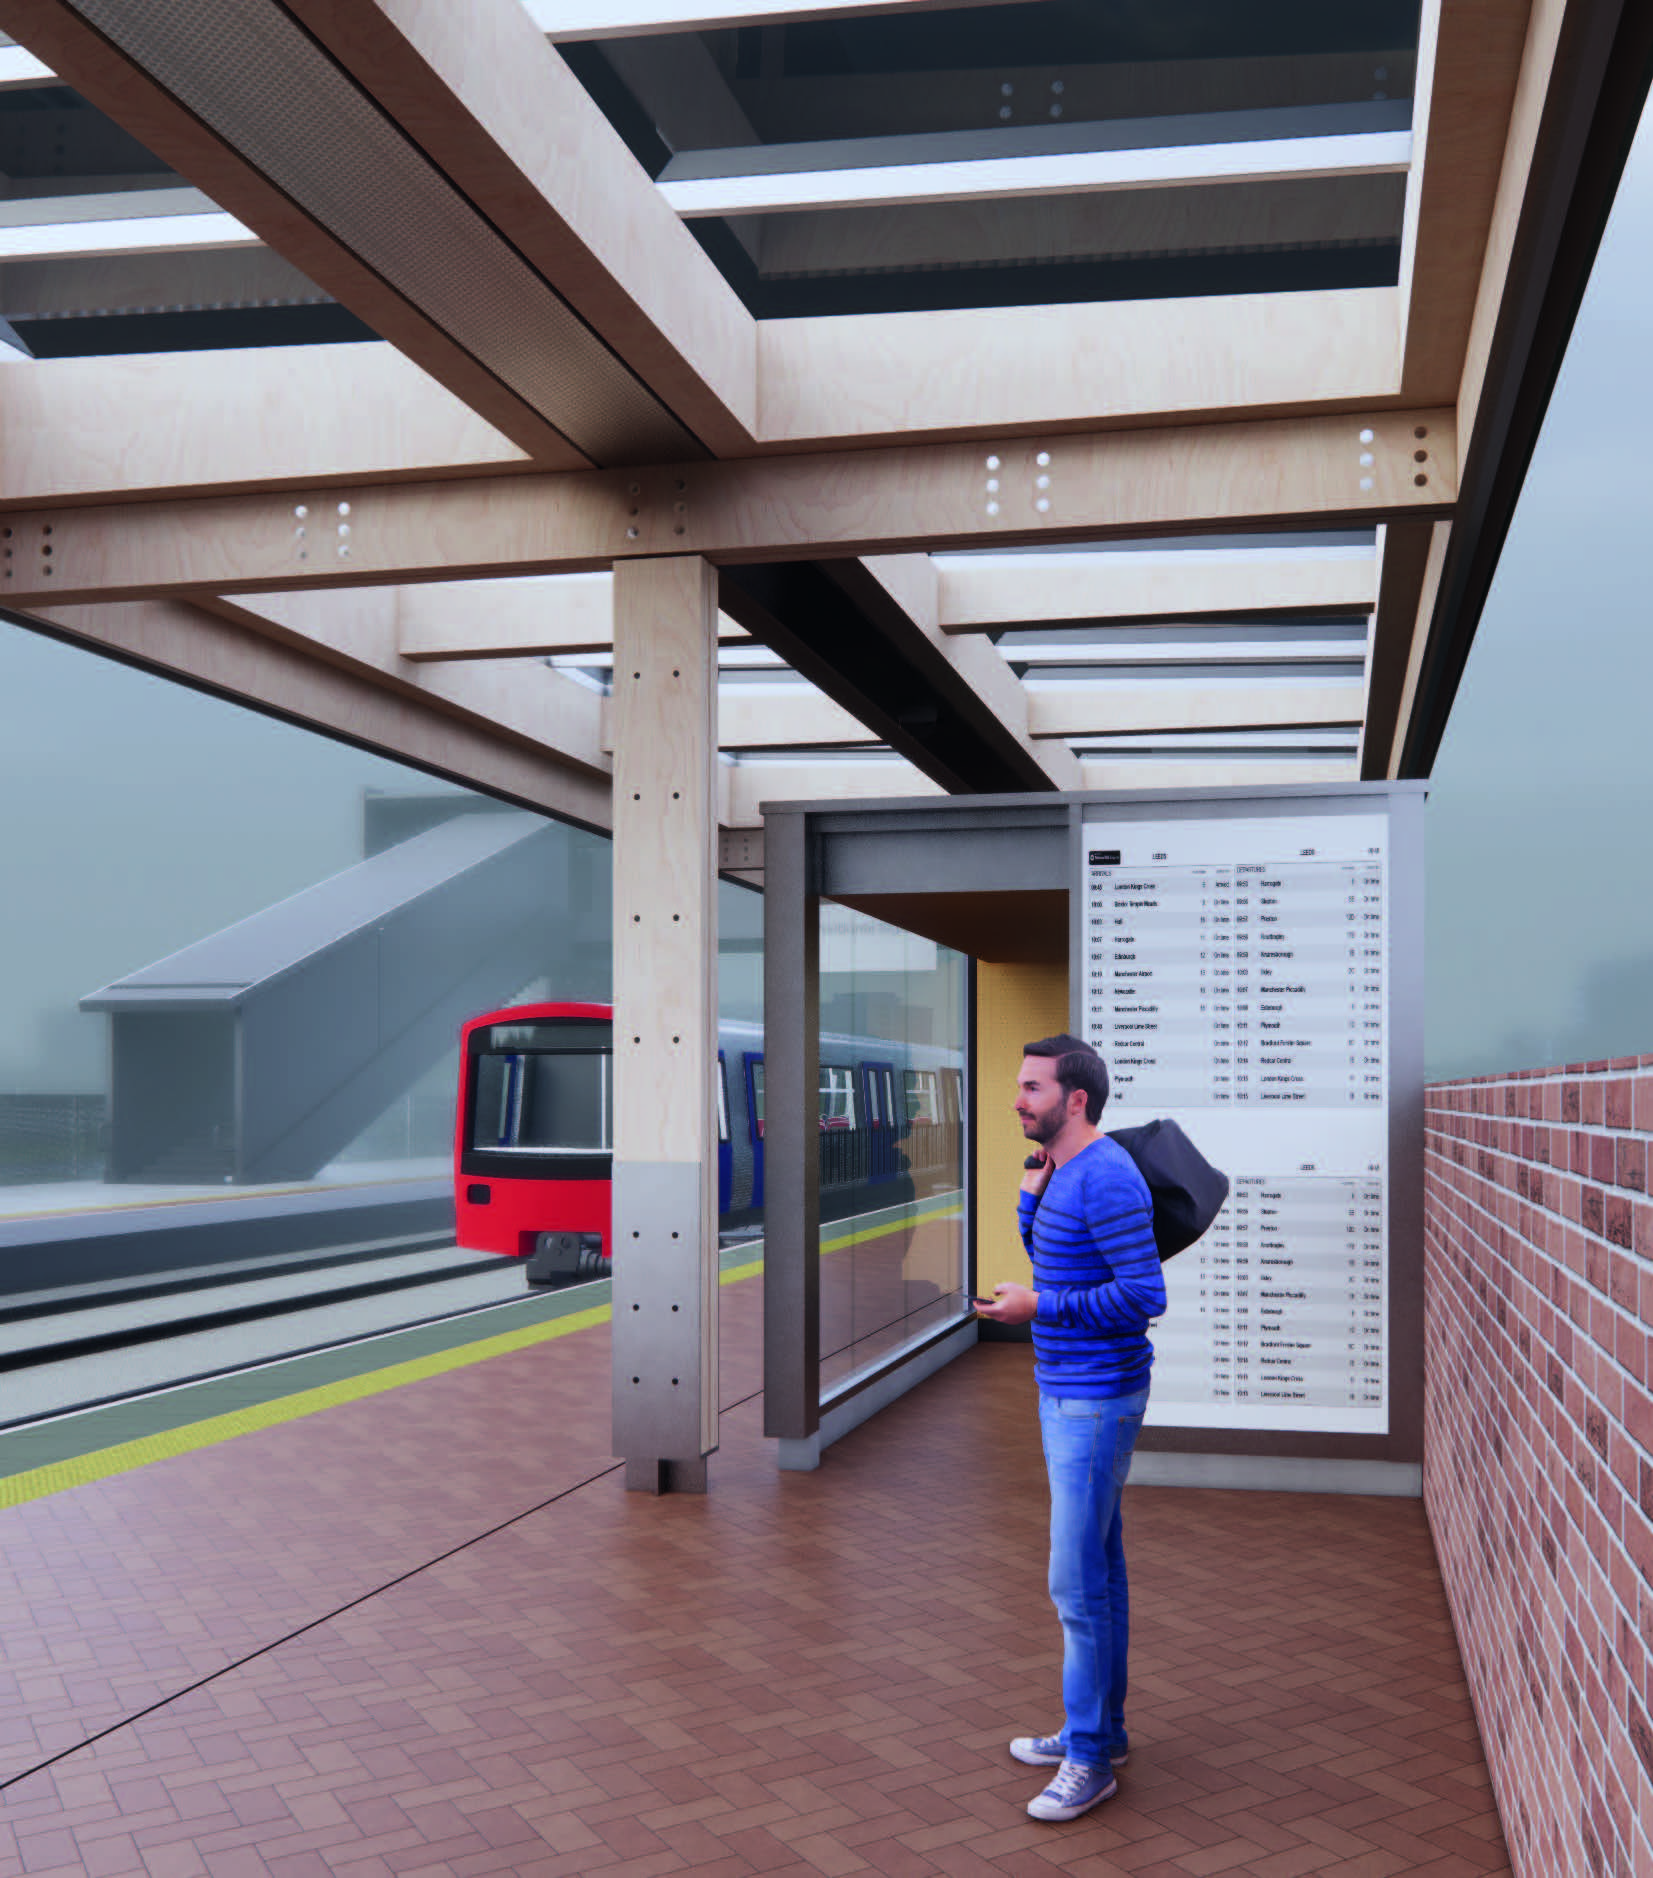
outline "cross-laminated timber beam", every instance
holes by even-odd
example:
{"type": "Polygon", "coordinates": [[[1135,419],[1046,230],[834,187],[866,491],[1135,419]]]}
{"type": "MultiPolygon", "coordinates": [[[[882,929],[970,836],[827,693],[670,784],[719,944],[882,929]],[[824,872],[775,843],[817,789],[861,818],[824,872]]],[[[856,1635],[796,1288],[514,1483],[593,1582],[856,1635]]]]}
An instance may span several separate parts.
{"type": "Polygon", "coordinates": [[[913,441],[955,435],[1151,424],[1169,418],[1228,421],[1399,403],[1398,302],[1392,287],[1157,300],[789,318],[760,323],[758,436],[764,444],[790,449],[837,439],[871,442],[901,434],[913,441]]]}
{"type": "Polygon", "coordinates": [[[564,435],[542,387],[483,332],[488,322],[479,299],[495,286],[494,318],[502,298],[533,305],[549,325],[556,315],[556,297],[524,277],[527,271],[408,141],[384,120],[281,9],[256,0],[256,25],[177,2],[140,12],[98,0],[6,0],[5,28],[76,90],[412,359],[541,464],[564,469],[593,459],[564,435]],[[414,196],[442,223],[442,234],[409,208],[414,196]],[[484,250],[504,271],[490,284],[484,250]]]}
{"type": "MultiPolygon", "coordinates": [[[[727,686],[720,707],[720,743],[727,749],[891,741],[961,786],[1077,786],[1078,770],[1064,748],[1031,742],[1026,730],[1026,695],[1001,658],[982,639],[944,638],[936,622],[936,574],[929,556],[884,556],[821,570],[782,570],[759,591],[726,575],[731,604],[749,610],[781,655],[830,691],[830,697],[727,686]]],[[[453,582],[362,592],[392,595],[400,657],[421,663],[608,649],[612,638],[613,576],[598,573],[453,582]]],[[[720,643],[747,641],[750,635],[725,612],[719,616],[720,643]]]]}
{"type": "Polygon", "coordinates": [[[1414,150],[1403,221],[1400,284],[1403,395],[1416,402],[1456,401],[1472,323],[1532,9],[1524,4],[1489,4],[1487,0],[1424,0],[1421,10],[1419,56],[1414,105],[1414,150]]]}
{"type": "Polygon", "coordinates": [[[741,24],[765,24],[826,14],[830,17],[929,11],[945,6],[1002,4],[1002,0],[778,0],[666,0],[525,0],[526,10],[536,25],[554,41],[566,42],[618,36],[694,32],[741,24]]]}
{"type": "MultiPolygon", "coordinates": [[[[418,0],[287,0],[288,8],[394,121],[406,127],[442,172],[687,430],[716,454],[750,448],[756,401],[755,323],[692,236],[683,229],[602,113],[517,0],[466,0],[461,7],[418,0]]],[[[591,449],[599,461],[634,461],[591,449]]]]}
{"type": "Polygon", "coordinates": [[[397,596],[394,590],[365,588],[309,594],[273,593],[250,596],[243,603],[213,596],[203,602],[210,610],[332,664],[358,673],[384,685],[492,726],[506,736],[526,736],[554,750],[561,761],[605,776],[611,764],[602,740],[600,699],[533,658],[481,663],[468,666],[422,665],[402,659],[397,649],[397,596]]]}
{"type": "Polygon", "coordinates": [[[1252,758],[1222,759],[1087,758],[1082,764],[1085,789],[1101,790],[1170,789],[1180,788],[1210,790],[1249,787],[1350,782],[1356,780],[1356,766],[1351,758],[1309,759],[1252,758]]]}
{"type": "Polygon", "coordinates": [[[126,495],[179,496],[350,479],[393,480],[508,470],[527,461],[523,451],[387,343],[366,343],[42,360],[8,374],[0,404],[0,504],[117,500],[126,495]]]}
{"type": "MultiPolygon", "coordinates": [[[[766,688],[730,688],[720,693],[717,705],[717,748],[728,751],[780,751],[878,744],[878,736],[836,703],[809,690],[773,690],[766,688]]],[[[615,740],[615,711],[605,700],[603,738],[605,749],[613,751],[615,740]]]]}
{"type": "Polygon", "coordinates": [[[969,699],[999,727],[1002,733],[1031,755],[1057,790],[1069,790],[1078,786],[1078,773],[1065,750],[1034,743],[1028,730],[1027,693],[998,653],[983,639],[946,638],[940,626],[940,579],[933,559],[923,555],[869,557],[863,564],[864,572],[909,619],[934,656],[945,663],[945,675],[938,674],[938,688],[969,699]]]}
{"type": "Polygon", "coordinates": [[[631,558],[693,552],[720,564],[846,557],[918,548],[1049,544],[1156,533],[1377,522],[1404,515],[1430,519],[1449,510],[1457,489],[1450,411],[1421,411],[1116,433],[914,448],[434,484],[333,487],[309,503],[289,495],[32,509],[6,516],[0,546],[0,604],[390,583],[601,568],[631,558]]]}
{"type": "MultiPolygon", "coordinates": [[[[920,140],[887,138],[806,146],[815,161],[802,168],[794,158],[784,169],[744,151],[696,151],[672,160],[657,182],[662,197],[684,218],[848,209],[1173,187],[1404,174],[1411,156],[1411,134],[1403,129],[1350,134],[1183,142],[1168,146],[1094,149],[1070,132],[1040,138],[1061,148],[1008,156],[997,153],[994,134],[942,133],[955,140],[944,156],[927,158],[920,140]]],[[[1207,134],[1214,139],[1233,126],[1212,113],[1207,134]]]]}
{"type": "Polygon", "coordinates": [[[1450,524],[1401,522],[1378,530],[1378,598],[1373,617],[1367,664],[1367,699],[1362,723],[1361,774],[1367,780],[1389,777],[1391,750],[1403,721],[1437,601],[1450,524]]]}
{"type": "Polygon", "coordinates": [[[1438,748],[1637,125],[1642,121],[1653,62],[1653,9],[1621,0],[1533,0],[1456,403],[1462,493],[1443,561],[1434,629],[1402,706],[1401,753],[1391,774],[1426,775],[1438,748]]]}
{"type": "Polygon", "coordinates": [[[1029,729],[1035,737],[1082,737],[1124,732],[1167,732],[1292,726],[1301,727],[1359,724],[1362,706],[1362,687],[1355,681],[1316,683],[1294,681],[1253,682],[1226,680],[1205,683],[1169,683],[1135,682],[1079,685],[1059,690],[1029,692],[1029,729]]]}
{"type": "Polygon", "coordinates": [[[1022,689],[989,646],[946,641],[936,623],[935,571],[928,555],[899,555],[723,569],[723,606],[825,696],[774,699],[775,710],[740,705],[731,688],[725,742],[730,747],[767,748],[880,739],[950,791],[972,792],[1073,786],[1077,775],[1065,751],[1047,754],[1029,738],[1022,689]],[[847,723],[830,715],[841,706],[847,723]]]}
{"type": "MultiPolygon", "coordinates": [[[[1427,660],[1434,649],[1434,633],[1454,530],[1454,524],[1440,521],[1431,527],[1427,558],[1417,582],[1415,610],[1407,636],[1404,607],[1397,607],[1391,643],[1384,657],[1393,672],[1399,673],[1402,651],[1401,641],[1404,636],[1404,675],[1398,677],[1398,696],[1391,719],[1366,723],[1362,739],[1362,774],[1399,778],[1403,773],[1404,752],[1412,729],[1427,660]]],[[[1410,580],[1398,589],[1402,596],[1410,596],[1410,580]]]]}
{"type": "Polygon", "coordinates": [[[878,736],[840,706],[816,694],[801,691],[767,696],[764,688],[727,687],[720,694],[718,708],[718,746],[724,750],[783,750],[816,746],[849,746],[878,743],[878,736]]]}
{"type": "MultiPolygon", "coordinates": [[[[519,657],[534,654],[607,653],[613,645],[613,578],[607,572],[434,583],[395,589],[399,652],[404,659],[432,662],[519,657]]],[[[719,615],[719,645],[748,643],[749,635],[727,616],[719,615]]]]}
{"type": "Polygon", "coordinates": [[[472,696],[473,710],[459,709],[454,700],[389,686],[373,671],[324,658],[297,636],[275,637],[267,624],[224,619],[190,604],[162,600],[32,609],[29,616],[66,640],[301,725],[326,733],[546,813],[601,830],[611,825],[609,778],[570,764],[554,744],[552,723],[500,725],[491,714],[489,696],[472,696]]]}
{"type": "Polygon", "coordinates": [[[1370,551],[1356,549],[1284,550],[1202,548],[1179,551],[1064,552],[943,561],[938,567],[941,629],[951,634],[976,633],[1003,626],[1103,620],[1138,623],[1178,621],[1225,614],[1316,617],[1369,610],[1376,600],[1376,559],[1370,551]]]}
{"type": "Polygon", "coordinates": [[[759,825],[766,802],[875,799],[899,796],[933,796],[945,793],[938,784],[907,763],[882,759],[825,761],[800,755],[797,759],[738,763],[724,767],[728,780],[727,824],[734,829],[759,825]]]}
{"type": "MultiPolygon", "coordinates": [[[[1218,416],[1225,420],[1370,406],[1392,397],[1397,369],[1393,289],[1339,292],[768,321],[760,328],[760,443],[788,451],[969,435],[1114,428],[1218,416]]],[[[388,343],[363,343],[39,361],[10,379],[0,411],[0,502],[115,500],[128,493],[167,496],[373,479],[489,474],[530,461],[524,451],[388,343]]]]}

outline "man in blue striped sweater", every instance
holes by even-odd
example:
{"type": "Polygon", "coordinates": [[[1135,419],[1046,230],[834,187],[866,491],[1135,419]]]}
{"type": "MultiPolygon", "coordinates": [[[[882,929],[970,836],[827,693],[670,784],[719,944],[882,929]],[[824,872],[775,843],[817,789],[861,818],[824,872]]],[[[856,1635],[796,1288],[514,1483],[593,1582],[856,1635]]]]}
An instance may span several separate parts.
{"type": "Polygon", "coordinates": [[[1009,1750],[1020,1762],[1058,1768],[1048,1787],[1027,1805],[1030,1816],[1043,1820],[1073,1819],[1117,1792],[1113,1769],[1126,1763],[1128,1748],[1124,1720],[1130,1614],[1119,1501],[1148,1399],[1152,1349],[1146,1327],[1167,1305],[1147,1186],[1129,1156],[1097,1128],[1109,1088],[1105,1065],[1089,1044],[1063,1033],[1025,1045],[1016,1106],[1026,1140],[1034,1144],[1019,1196],[1019,1223],[1033,1268],[1033,1286],[998,1283],[993,1302],[977,1306],[981,1317],[1007,1324],[1031,1323],[1051,1505],[1050,1593],[1062,1624],[1064,1726],[1054,1734],[1013,1739],[1009,1750]]]}

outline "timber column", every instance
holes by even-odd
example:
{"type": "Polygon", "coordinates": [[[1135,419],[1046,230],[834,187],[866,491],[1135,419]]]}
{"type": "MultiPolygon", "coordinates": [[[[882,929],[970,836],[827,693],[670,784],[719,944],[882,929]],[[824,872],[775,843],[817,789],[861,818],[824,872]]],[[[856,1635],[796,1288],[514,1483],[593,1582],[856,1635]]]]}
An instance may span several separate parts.
{"type": "Polygon", "coordinates": [[[705,1491],[707,1455],[718,1446],[718,1278],[716,1132],[717,603],[715,570],[697,556],[619,561],[614,570],[614,660],[612,692],[614,933],[613,1441],[631,1490],[705,1491]]]}

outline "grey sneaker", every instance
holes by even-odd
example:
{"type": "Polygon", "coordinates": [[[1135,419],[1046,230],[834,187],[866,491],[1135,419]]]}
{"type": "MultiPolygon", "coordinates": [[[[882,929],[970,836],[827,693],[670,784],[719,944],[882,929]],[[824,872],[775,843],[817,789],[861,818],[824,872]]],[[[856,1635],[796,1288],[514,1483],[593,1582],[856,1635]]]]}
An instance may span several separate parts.
{"type": "Polygon", "coordinates": [[[1038,1737],[1016,1737],[1009,1743],[1009,1750],[1013,1758],[1025,1764],[1040,1766],[1060,1766],[1066,1758],[1065,1747],[1059,1735],[1038,1737]]]}
{"type": "Polygon", "coordinates": [[[1042,1821],[1061,1822],[1078,1817],[1117,1793],[1117,1782],[1110,1767],[1095,1767],[1065,1759],[1048,1787],[1026,1805],[1029,1816],[1042,1821]]]}
{"type": "MultiPolygon", "coordinates": [[[[1059,1735],[1039,1737],[1016,1737],[1009,1743],[1009,1750],[1013,1758],[1025,1764],[1059,1766],[1066,1758],[1065,1746],[1059,1735]]],[[[1109,1750],[1109,1762],[1115,1769],[1127,1765],[1129,1754],[1128,1745],[1109,1750]]]]}

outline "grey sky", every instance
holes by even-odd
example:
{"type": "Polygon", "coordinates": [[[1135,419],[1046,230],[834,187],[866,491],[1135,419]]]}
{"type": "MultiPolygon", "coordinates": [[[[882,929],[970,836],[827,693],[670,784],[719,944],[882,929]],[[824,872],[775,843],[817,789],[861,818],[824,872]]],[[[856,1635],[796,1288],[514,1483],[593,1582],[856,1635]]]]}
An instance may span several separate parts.
{"type": "Polygon", "coordinates": [[[1653,1051],[1653,625],[1643,558],[1653,526],[1648,465],[1653,423],[1653,121],[1643,118],[1435,767],[1429,811],[1428,1059],[1431,1076],[1545,1066],[1567,1060],[1653,1051]]]}
{"type": "Polygon", "coordinates": [[[449,786],[399,765],[0,622],[0,848],[0,1092],[85,1093],[103,1088],[106,1019],[76,1009],[81,995],[361,859],[364,790],[436,792],[449,786]]]}

